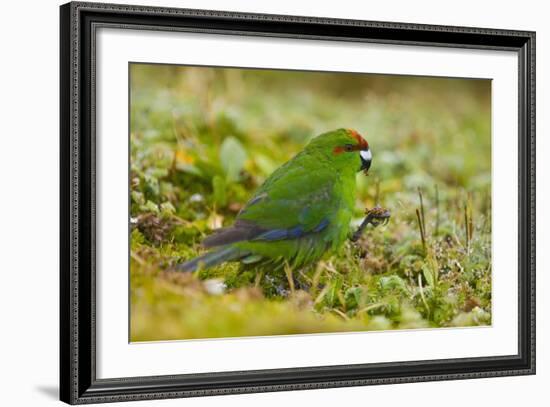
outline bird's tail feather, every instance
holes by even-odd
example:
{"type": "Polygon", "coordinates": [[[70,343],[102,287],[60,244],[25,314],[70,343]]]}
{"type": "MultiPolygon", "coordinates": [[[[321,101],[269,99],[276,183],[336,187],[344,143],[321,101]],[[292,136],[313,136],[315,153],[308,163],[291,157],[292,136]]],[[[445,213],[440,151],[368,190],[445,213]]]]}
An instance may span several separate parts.
{"type": "Polygon", "coordinates": [[[183,272],[195,272],[200,266],[204,269],[209,268],[224,262],[236,260],[248,254],[248,253],[231,246],[224,247],[221,247],[217,250],[211,251],[176,266],[176,270],[183,272]]]}

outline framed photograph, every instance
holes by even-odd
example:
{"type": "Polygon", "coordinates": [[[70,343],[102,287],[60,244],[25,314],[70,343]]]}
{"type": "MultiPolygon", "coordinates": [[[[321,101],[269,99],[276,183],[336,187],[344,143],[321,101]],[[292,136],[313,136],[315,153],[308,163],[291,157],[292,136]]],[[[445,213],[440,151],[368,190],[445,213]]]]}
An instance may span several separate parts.
{"type": "Polygon", "coordinates": [[[87,3],[61,5],[61,174],[61,267],[60,274],[61,400],[71,404],[105,402],[534,374],[535,370],[535,32],[504,30],[87,3]]]}

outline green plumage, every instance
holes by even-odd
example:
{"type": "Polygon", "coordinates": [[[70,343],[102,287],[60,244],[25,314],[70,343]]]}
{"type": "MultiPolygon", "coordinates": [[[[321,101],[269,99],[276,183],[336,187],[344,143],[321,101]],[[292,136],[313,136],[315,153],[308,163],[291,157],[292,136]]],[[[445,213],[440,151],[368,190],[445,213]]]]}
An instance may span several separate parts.
{"type": "Polygon", "coordinates": [[[286,263],[294,267],[302,267],[317,261],[326,253],[337,249],[347,239],[356,195],[355,175],[358,171],[365,168],[365,162],[358,153],[368,150],[368,144],[353,130],[339,129],[316,137],[297,155],[274,172],[257,191],[238,215],[234,226],[217,231],[203,242],[205,247],[218,247],[209,253],[180,265],[182,271],[193,271],[200,266],[209,267],[224,261],[241,260],[246,263],[266,261],[276,267],[286,263]]]}

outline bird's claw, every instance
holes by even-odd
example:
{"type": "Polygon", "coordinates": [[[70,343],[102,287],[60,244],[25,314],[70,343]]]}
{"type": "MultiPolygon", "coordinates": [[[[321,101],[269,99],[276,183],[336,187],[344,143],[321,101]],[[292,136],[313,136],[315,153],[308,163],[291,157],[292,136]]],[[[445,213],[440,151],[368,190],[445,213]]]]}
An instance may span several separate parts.
{"type": "Polygon", "coordinates": [[[362,223],[353,235],[351,239],[354,242],[358,240],[362,234],[367,225],[370,224],[374,227],[381,225],[386,225],[389,221],[391,215],[390,211],[381,207],[377,206],[373,208],[365,210],[366,216],[362,223]]]}
{"type": "Polygon", "coordinates": [[[389,221],[391,215],[390,211],[381,207],[377,206],[369,210],[367,209],[365,213],[367,215],[365,219],[368,223],[372,224],[375,227],[381,225],[386,225],[389,221]]]}

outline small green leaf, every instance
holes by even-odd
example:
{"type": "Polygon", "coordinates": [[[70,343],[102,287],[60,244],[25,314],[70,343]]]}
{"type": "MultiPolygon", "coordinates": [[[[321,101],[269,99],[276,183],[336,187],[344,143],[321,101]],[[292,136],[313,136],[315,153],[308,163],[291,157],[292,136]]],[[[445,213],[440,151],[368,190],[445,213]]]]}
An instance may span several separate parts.
{"type": "Polygon", "coordinates": [[[144,181],[145,179],[145,193],[149,195],[158,196],[159,192],[160,185],[158,179],[155,177],[149,174],[145,174],[144,181]]]}
{"type": "Polygon", "coordinates": [[[327,292],[326,296],[325,297],[326,304],[331,307],[333,307],[337,304],[338,298],[338,294],[342,286],[342,278],[339,276],[335,278],[335,279],[331,284],[330,288],[327,292]]]}
{"type": "Polygon", "coordinates": [[[174,206],[173,206],[171,202],[167,201],[168,202],[163,202],[160,206],[161,215],[164,217],[168,217],[176,212],[176,210],[174,206]]]}
{"type": "Polygon", "coordinates": [[[221,146],[220,153],[220,161],[222,166],[229,181],[234,181],[238,180],[240,172],[244,167],[245,162],[247,158],[247,154],[246,151],[240,142],[234,137],[230,136],[225,139],[221,146]]]}
{"type": "Polygon", "coordinates": [[[136,228],[132,230],[131,235],[131,248],[132,250],[136,250],[141,245],[145,243],[145,239],[142,233],[136,228]]]}
{"type": "Polygon", "coordinates": [[[434,287],[435,283],[434,275],[429,265],[425,264],[422,267],[422,269],[423,275],[429,287],[434,287]]]}
{"type": "Polygon", "coordinates": [[[346,305],[348,309],[352,309],[356,308],[361,305],[362,301],[363,289],[360,287],[352,287],[345,291],[345,293],[346,305]]]}
{"type": "Polygon", "coordinates": [[[379,281],[380,287],[383,290],[392,291],[390,290],[396,289],[404,293],[409,294],[405,281],[396,275],[381,277],[379,281]]]}
{"type": "Polygon", "coordinates": [[[139,205],[141,205],[145,204],[145,201],[143,193],[139,191],[132,191],[131,194],[132,201],[139,205]]]}
{"type": "Polygon", "coordinates": [[[145,203],[146,204],[141,206],[141,210],[142,210],[145,212],[152,212],[156,214],[159,214],[159,209],[157,204],[149,200],[145,203]]]}

